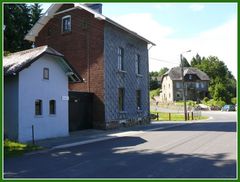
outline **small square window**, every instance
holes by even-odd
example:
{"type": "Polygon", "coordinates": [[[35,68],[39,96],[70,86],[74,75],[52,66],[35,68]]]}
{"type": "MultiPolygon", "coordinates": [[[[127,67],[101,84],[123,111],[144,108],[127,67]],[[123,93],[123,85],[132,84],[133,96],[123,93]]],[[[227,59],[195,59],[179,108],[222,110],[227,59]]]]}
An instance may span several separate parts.
{"type": "Polygon", "coordinates": [[[43,71],[43,79],[48,80],[49,80],[49,69],[48,68],[44,68],[43,71]]]}

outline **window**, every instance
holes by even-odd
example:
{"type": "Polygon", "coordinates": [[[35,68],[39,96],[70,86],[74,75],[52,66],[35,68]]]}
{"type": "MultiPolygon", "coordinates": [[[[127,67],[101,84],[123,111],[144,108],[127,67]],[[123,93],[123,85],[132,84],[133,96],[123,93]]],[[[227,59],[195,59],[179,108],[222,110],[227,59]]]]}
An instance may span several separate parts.
{"type": "Polygon", "coordinates": [[[192,75],[189,75],[189,80],[192,80],[192,75]]]}
{"type": "Polygon", "coordinates": [[[40,99],[36,100],[35,101],[35,115],[42,115],[42,100],[38,100],[40,99]]]}
{"type": "Polygon", "coordinates": [[[125,92],[124,94],[124,88],[119,88],[118,91],[118,105],[119,111],[124,111],[124,96],[125,92]]]}
{"type": "Polygon", "coordinates": [[[64,16],[62,19],[62,33],[69,32],[71,32],[71,17],[69,14],[68,16],[64,16]]]}
{"type": "Polygon", "coordinates": [[[201,88],[204,88],[205,84],[204,86],[204,83],[201,83],[201,88]]]}
{"type": "Polygon", "coordinates": [[[49,69],[47,68],[43,68],[43,79],[48,80],[49,80],[49,69]]]}
{"type": "Polygon", "coordinates": [[[136,54],[135,57],[135,64],[136,74],[140,74],[140,55],[136,54]]]}
{"type": "Polygon", "coordinates": [[[124,59],[123,61],[124,55],[124,49],[120,47],[118,49],[118,70],[124,70],[124,65],[123,63],[124,59]]]}
{"type": "Polygon", "coordinates": [[[140,110],[141,108],[141,90],[136,90],[136,97],[137,109],[140,110]]]}
{"type": "Polygon", "coordinates": [[[171,98],[171,94],[169,92],[169,98],[171,98]]]}
{"type": "Polygon", "coordinates": [[[56,114],[56,101],[54,100],[50,100],[49,103],[49,114],[53,115],[56,114]]]}
{"type": "Polygon", "coordinates": [[[200,83],[196,82],[196,88],[199,88],[199,84],[200,83]]]}
{"type": "Polygon", "coordinates": [[[179,88],[177,89],[181,88],[181,83],[180,82],[176,82],[176,88],[179,88]]]}

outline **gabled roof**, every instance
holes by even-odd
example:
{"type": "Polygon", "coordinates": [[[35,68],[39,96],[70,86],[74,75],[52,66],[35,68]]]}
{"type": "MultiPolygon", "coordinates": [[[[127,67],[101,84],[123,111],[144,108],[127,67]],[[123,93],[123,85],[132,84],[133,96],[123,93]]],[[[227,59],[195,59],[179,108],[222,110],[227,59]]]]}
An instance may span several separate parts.
{"type": "MultiPolygon", "coordinates": [[[[36,36],[37,38],[38,34],[42,29],[55,14],[63,4],[52,4],[48,9],[46,12],[35,24],[25,37],[25,40],[28,40],[34,42],[36,36]]],[[[94,15],[94,17],[100,20],[106,21],[107,22],[123,30],[140,39],[148,43],[149,44],[155,45],[154,43],[148,40],[134,32],[119,24],[103,15],[97,12],[83,4],[79,3],[73,3],[74,7],[63,11],[66,12],[73,9],[83,9],[94,15]]]]}
{"type": "MultiPolygon", "coordinates": [[[[188,74],[196,75],[198,76],[200,80],[207,81],[209,81],[210,80],[207,74],[200,70],[196,68],[190,67],[184,67],[184,76],[188,74]]],[[[168,75],[169,76],[171,80],[182,80],[181,71],[181,67],[176,67],[172,68],[163,75],[164,76],[168,75]]]]}
{"type": "Polygon", "coordinates": [[[47,46],[42,46],[40,47],[39,47],[22,51],[11,54],[10,55],[3,58],[3,62],[4,74],[5,76],[10,75],[14,75],[21,71],[22,70],[28,67],[34,62],[44,55],[46,54],[54,56],[56,56],[60,59],[59,64],[60,62],[61,66],[72,81],[77,82],[82,81],[82,79],[78,74],[71,66],[61,53],[58,52],[52,48],[47,46]]]}

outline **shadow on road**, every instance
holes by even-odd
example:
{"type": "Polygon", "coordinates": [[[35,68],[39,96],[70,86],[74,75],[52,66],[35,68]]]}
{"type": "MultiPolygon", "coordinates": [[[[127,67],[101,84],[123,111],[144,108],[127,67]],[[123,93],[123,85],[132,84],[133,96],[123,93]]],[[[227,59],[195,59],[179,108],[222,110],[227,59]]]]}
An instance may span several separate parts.
{"type": "Polygon", "coordinates": [[[210,155],[198,154],[180,154],[161,151],[154,151],[146,147],[142,147],[142,145],[147,145],[147,141],[139,137],[122,137],[117,139],[99,142],[65,149],[57,150],[41,154],[37,154],[4,160],[5,168],[5,178],[89,178],[236,178],[236,160],[226,160],[227,155],[226,153],[222,153],[210,155]]]}
{"type": "Polygon", "coordinates": [[[184,125],[171,128],[163,131],[207,131],[224,132],[236,132],[236,122],[205,122],[203,123],[192,123],[189,125],[188,126],[184,125]]]}

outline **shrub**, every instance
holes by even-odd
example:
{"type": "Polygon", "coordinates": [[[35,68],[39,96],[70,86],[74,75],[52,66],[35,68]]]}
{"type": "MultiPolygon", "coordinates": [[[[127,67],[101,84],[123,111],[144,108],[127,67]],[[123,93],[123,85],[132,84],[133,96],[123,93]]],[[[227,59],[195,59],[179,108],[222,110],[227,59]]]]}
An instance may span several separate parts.
{"type": "Polygon", "coordinates": [[[159,96],[160,94],[160,88],[158,88],[158,89],[150,91],[150,98],[154,100],[155,95],[156,96],[159,96]]]}
{"type": "Polygon", "coordinates": [[[209,99],[208,97],[204,97],[203,102],[206,103],[210,100],[209,99]]]}
{"type": "Polygon", "coordinates": [[[238,103],[237,102],[237,101],[236,97],[235,97],[231,99],[231,103],[234,104],[238,103]]]}

